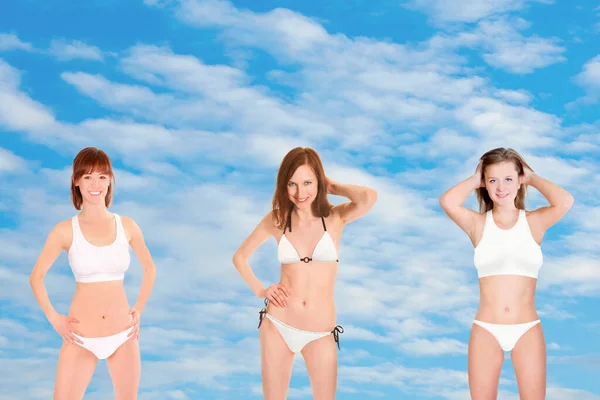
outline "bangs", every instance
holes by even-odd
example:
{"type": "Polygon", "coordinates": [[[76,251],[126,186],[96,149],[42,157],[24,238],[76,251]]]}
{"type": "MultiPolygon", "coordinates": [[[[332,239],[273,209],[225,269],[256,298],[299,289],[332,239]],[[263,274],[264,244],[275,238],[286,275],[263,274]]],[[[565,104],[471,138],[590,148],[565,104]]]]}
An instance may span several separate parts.
{"type": "Polygon", "coordinates": [[[113,174],[111,162],[107,155],[103,151],[96,149],[84,149],[78,156],[75,161],[73,167],[73,174],[75,179],[79,179],[81,176],[95,172],[108,175],[112,178],[113,174]]]}

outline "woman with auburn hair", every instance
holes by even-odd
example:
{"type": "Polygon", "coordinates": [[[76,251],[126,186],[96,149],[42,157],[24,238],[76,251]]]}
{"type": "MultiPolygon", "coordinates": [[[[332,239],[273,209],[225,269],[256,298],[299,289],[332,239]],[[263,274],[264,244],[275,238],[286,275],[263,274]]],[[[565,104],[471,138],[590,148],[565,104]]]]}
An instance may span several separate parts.
{"type": "Polygon", "coordinates": [[[33,292],[48,320],[64,340],[59,354],[55,386],[54,398],[58,400],[82,399],[94,372],[98,359],[106,359],[117,400],[136,400],[141,372],[141,361],[138,341],[140,318],[153,286],[155,278],[155,267],[141,231],[133,219],[109,212],[115,182],[110,159],[102,150],[90,147],[80,151],[74,159],[71,183],[71,197],[74,207],[82,212],[57,224],[51,231],[32,271],[30,281],[33,292]],[[63,250],[67,252],[69,261],[76,283],[76,290],[67,316],[58,314],[52,306],[42,279],[63,250]],[[140,293],[134,307],[130,309],[122,281],[130,263],[129,246],[133,249],[144,270],[140,293]]]}
{"type": "Polygon", "coordinates": [[[338,249],[343,229],[346,224],[364,216],[376,202],[377,194],[373,189],[354,185],[337,183],[326,177],[318,154],[313,149],[296,147],[284,157],[278,172],[272,209],[245,240],[233,256],[233,264],[257,297],[264,298],[266,306],[259,314],[263,392],[265,400],[284,400],[287,395],[295,353],[301,352],[305,361],[315,400],[329,400],[335,398],[337,379],[337,357],[336,342],[339,348],[339,334],[344,332],[336,323],[334,299],[334,289],[338,267],[338,249]],[[254,274],[248,263],[249,258],[269,237],[274,237],[278,244],[278,259],[281,264],[281,281],[265,288],[254,274]],[[328,201],[327,194],[346,196],[350,201],[333,207],[328,201]]]}
{"type": "Polygon", "coordinates": [[[531,400],[545,399],[546,383],[546,346],[541,324],[534,303],[536,284],[539,270],[543,261],[541,242],[546,231],[566,214],[574,202],[572,195],[557,185],[537,175],[514,149],[496,148],[485,153],[481,158],[475,174],[445,192],[440,199],[441,207],[456,224],[467,233],[474,247],[474,263],[478,273],[480,288],[480,305],[472,326],[468,352],[468,369],[470,392],[473,400],[497,399],[499,379],[505,352],[510,352],[517,379],[520,398],[531,400]],[[550,204],[532,211],[525,211],[526,186],[532,186],[542,194],[550,204]],[[463,203],[474,189],[479,203],[480,213],[463,207],[463,203]]]}

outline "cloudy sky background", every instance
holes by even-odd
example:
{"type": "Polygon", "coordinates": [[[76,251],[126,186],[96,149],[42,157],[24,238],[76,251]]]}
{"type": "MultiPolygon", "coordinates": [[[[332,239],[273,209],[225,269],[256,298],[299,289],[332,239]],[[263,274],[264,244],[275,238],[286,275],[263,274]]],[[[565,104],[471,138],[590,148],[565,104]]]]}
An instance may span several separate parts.
{"type": "MultiPolygon", "coordinates": [[[[45,319],[30,290],[28,276],[52,225],[75,214],[68,197],[71,160],[86,145],[107,150],[116,168],[117,188],[113,211],[133,217],[142,228],[158,269],[156,286],[142,319],[141,345],[144,363],[139,399],[260,399],[261,393],[257,316],[263,302],[252,295],[230,262],[233,252],[269,209],[277,168],[283,155],[294,146],[311,146],[320,152],[328,175],[337,181],[376,187],[380,198],[370,215],[347,227],[342,238],[336,298],[339,322],[343,327],[338,399],[468,399],[466,356],[470,324],[477,308],[478,290],[472,247],[467,237],[445,217],[437,202],[441,192],[474,172],[479,155],[492,147],[505,146],[519,150],[537,173],[571,190],[577,200],[569,215],[546,234],[536,300],[548,344],[548,399],[600,400],[600,322],[596,314],[600,304],[599,220],[600,216],[600,122],[597,111],[600,103],[600,7],[592,1],[510,0],[455,1],[433,0],[333,0],[329,2],[160,0],[82,2],[27,0],[5,4],[0,15],[0,360],[0,399],[50,399],[61,339],[45,319]]],[[[59,312],[66,313],[74,290],[73,276],[63,253],[45,280],[52,302],[59,312]]],[[[266,286],[279,280],[275,241],[270,240],[251,258],[251,265],[266,286]]],[[[85,399],[108,399],[113,392],[104,361],[99,364],[85,399]]],[[[309,382],[301,356],[296,358],[289,399],[311,399],[309,382]]],[[[507,356],[500,383],[500,399],[518,399],[514,370],[507,356]]],[[[133,304],[138,293],[142,268],[134,261],[124,283],[133,304]]],[[[531,209],[545,204],[542,197],[532,188],[528,203],[531,209]]]]}

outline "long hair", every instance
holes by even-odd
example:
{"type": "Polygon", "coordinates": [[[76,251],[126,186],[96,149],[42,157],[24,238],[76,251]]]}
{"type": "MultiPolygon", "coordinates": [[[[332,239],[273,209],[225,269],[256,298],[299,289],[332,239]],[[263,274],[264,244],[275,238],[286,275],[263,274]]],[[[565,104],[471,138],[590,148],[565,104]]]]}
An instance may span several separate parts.
{"type": "MultiPolygon", "coordinates": [[[[524,168],[526,167],[533,171],[518,152],[511,148],[504,148],[502,147],[493,149],[483,154],[480,159],[482,163],[482,178],[485,178],[485,170],[491,165],[503,162],[511,162],[514,164],[520,178],[524,177],[524,168]]],[[[479,208],[481,213],[487,212],[493,208],[493,203],[486,188],[485,187],[476,188],[475,194],[479,204],[479,208]]],[[[525,201],[527,190],[527,186],[522,184],[518,190],[515,200],[515,206],[519,209],[525,209],[525,201]]]]}
{"type": "Polygon", "coordinates": [[[310,148],[296,147],[287,153],[281,163],[277,176],[275,192],[272,200],[273,218],[274,222],[279,229],[284,229],[288,217],[292,211],[293,203],[289,200],[287,188],[290,180],[297,168],[303,165],[307,165],[311,167],[317,178],[318,186],[318,193],[311,206],[312,211],[315,216],[324,217],[328,217],[332,207],[327,198],[327,189],[325,178],[325,174],[321,160],[316,151],[310,148]]]}
{"type": "Polygon", "coordinates": [[[113,189],[115,182],[111,161],[107,154],[103,151],[94,147],[88,147],[81,150],[76,156],[73,162],[71,185],[71,199],[74,206],[77,210],[81,210],[83,199],[80,188],[74,184],[84,175],[94,172],[98,172],[109,175],[111,182],[108,187],[105,199],[105,204],[108,208],[112,201],[113,189]]]}

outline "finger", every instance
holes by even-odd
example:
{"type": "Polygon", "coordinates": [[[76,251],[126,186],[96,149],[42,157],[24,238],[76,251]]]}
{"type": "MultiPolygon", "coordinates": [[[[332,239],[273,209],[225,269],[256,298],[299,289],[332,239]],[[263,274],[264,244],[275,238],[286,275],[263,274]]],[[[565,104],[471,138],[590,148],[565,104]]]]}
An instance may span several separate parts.
{"type": "Polygon", "coordinates": [[[280,304],[278,299],[274,296],[273,296],[271,300],[272,300],[272,302],[276,307],[280,307],[280,304]]]}
{"type": "Polygon", "coordinates": [[[286,298],[287,297],[285,293],[281,292],[277,295],[279,295],[279,300],[282,305],[285,306],[287,305],[286,298]]]}
{"type": "Polygon", "coordinates": [[[83,342],[75,336],[71,334],[70,333],[69,338],[71,341],[71,342],[75,344],[75,343],[79,343],[83,344],[83,342]]]}
{"type": "Polygon", "coordinates": [[[69,318],[69,322],[74,323],[79,323],[79,320],[75,319],[77,318],[71,317],[69,318]]]}
{"type": "Polygon", "coordinates": [[[288,297],[288,295],[284,289],[282,288],[280,288],[278,293],[280,293],[278,294],[284,298],[284,299],[288,297]]]}
{"type": "Polygon", "coordinates": [[[290,294],[289,290],[285,287],[286,286],[281,285],[281,289],[285,292],[288,297],[290,294]]]}
{"type": "Polygon", "coordinates": [[[72,331],[72,333],[77,334],[75,335],[81,336],[83,337],[84,335],[78,331],[72,331]]]}

